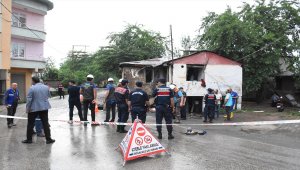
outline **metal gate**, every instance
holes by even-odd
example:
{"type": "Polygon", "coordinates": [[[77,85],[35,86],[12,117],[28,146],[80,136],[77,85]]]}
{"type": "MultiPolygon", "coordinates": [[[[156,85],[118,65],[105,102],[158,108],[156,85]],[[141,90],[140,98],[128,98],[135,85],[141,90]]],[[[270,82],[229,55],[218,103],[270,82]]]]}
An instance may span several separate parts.
{"type": "Polygon", "coordinates": [[[18,85],[18,89],[20,94],[21,102],[27,101],[26,100],[26,88],[25,73],[12,73],[11,76],[11,83],[17,83],[18,85]]]}

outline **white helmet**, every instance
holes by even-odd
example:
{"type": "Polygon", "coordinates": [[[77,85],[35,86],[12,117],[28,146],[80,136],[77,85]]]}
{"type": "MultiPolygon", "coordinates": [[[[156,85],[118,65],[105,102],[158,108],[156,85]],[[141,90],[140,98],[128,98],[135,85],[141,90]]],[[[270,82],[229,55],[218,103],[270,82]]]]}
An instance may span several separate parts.
{"type": "Polygon", "coordinates": [[[119,79],[119,83],[121,83],[123,79],[119,79]]]}
{"type": "Polygon", "coordinates": [[[111,82],[115,80],[112,78],[108,78],[108,82],[111,82]]]}
{"type": "Polygon", "coordinates": [[[173,84],[172,83],[169,87],[171,87],[169,88],[173,90],[176,86],[173,84]]]}
{"type": "Polygon", "coordinates": [[[91,74],[90,74],[86,76],[88,77],[86,78],[90,78],[94,79],[94,76],[91,74]]]}

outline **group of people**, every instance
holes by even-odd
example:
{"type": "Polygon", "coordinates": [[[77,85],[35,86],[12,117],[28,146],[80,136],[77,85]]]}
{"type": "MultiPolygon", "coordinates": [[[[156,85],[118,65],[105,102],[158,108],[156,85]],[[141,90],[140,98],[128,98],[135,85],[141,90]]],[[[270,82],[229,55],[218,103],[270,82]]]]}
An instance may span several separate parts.
{"type": "MultiPolygon", "coordinates": [[[[217,89],[215,90],[208,88],[208,93],[205,95],[204,100],[205,105],[204,112],[204,121],[202,122],[207,122],[209,118],[209,122],[212,123],[214,118],[219,118],[219,113],[222,102],[223,99],[222,94],[219,93],[217,89]]],[[[226,113],[224,116],[225,119],[229,121],[233,118],[233,110],[237,103],[238,96],[239,95],[230,88],[226,90],[226,95],[224,100],[223,105],[225,109],[226,113]]]]}
{"type": "MultiPolygon", "coordinates": [[[[117,85],[114,84],[114,79],[109,77],[104,100],[104,110],[106,110],[106,118],[103,122],[114,122],[116,114],[116,106],[118,113],[118,123],[127,123],[131,112],[132,123],[138,118],[142,123],[146,123],[146,115],[150,107],[149,96],[143,89],[143,82],[139,81],[135,82],[135,89],[131,90],[128,87],[128,80],[124,79],[120,79],[117,85]],[[111,120],[109,115],[112,115],[111,120]]],[[[156,86],[151,96],[155,98],[154,102],[155,106],[157,130],[158,134],[158,139],[162,139],[162,121],[165,119],[168,135],[168,139],[173,139],[174,137],[172,133],[173,129],[172,124],[174,119],[176,119],[174,123],[180,123],[180,120],[186,120],[186,110],[185,106],[186,100],[186,94],[182,87],[178,88],[173,83],[167,88],[165,79],[159,79],[156,86]]],[[[41,82],[38,77],[32,77],[32,86],[29,90],[27,97],[26,110],[28,114],[27,135],[27,139],[22,141],[24,143],[32,143],[32,136],[34,133],[34,126],[39,127],[39,132],[43,127],[43,136],[45,136],[48,144],[55,142],[55,140],[51,138],[50,127],[48,119],[48,111],[51,107],[48,99],[50,95],[49,87],[41,82]]],[[[96,85],[93,83],[94,75],[88,75],[85,82],[81,86],[77,86],[75,81],[69,81],[68,94],[69,92],[69,123],[73,124],[73,115],[74,107],[77,108],[80,120],[86,127],[88,122],[87,117],[88,110],[91,110],[92,126],[99,125],[95,120],[95,111],[97,95],[96,85]]],[[[222,99],[222,95],[218,93],[218,90],[214,90],[209,88],[207,93],[204,98],[205,103],[204,114],[204,122],[212,122],[215,117],[218,118],[222,99]]],[[[20,98],[16,83],[13,83],[11,88],[6,91],[4,99],[7,109],[7,113],[10,117],[15,115],[17,106],[20,98]]],[[[230,120],[233,116],[232,111],[237,101],[238,95],[229,88],[226,93],[225,99],[223,103],[226,111],[225,119],[230,120]]],[[[117,125],[117,132],[122,133],[128,133],[125,129],[125,125],[117,125]]],[[[8,127],[16,126],[12,118],[8,118],[7,123],[8,127]]]]}

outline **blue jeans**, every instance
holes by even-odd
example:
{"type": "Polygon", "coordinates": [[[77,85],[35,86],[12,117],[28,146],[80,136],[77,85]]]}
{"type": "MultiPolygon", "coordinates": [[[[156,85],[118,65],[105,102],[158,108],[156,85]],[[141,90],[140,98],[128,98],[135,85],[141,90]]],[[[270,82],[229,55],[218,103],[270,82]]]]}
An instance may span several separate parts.
{"type": "Polygon", "coordinates": [[[41,134],[42,132],[43,127],[42,122],[38,116],[35,121],[35,126],[36,132],[37,134],[41,134]]]}

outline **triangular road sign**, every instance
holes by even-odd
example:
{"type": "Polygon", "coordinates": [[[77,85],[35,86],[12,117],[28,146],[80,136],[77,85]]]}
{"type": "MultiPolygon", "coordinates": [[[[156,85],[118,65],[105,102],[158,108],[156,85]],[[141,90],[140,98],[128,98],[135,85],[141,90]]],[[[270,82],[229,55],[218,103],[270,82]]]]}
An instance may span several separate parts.
{"type": "Polygon", "coordinates": [[[138,158],[147,156],[164,152],[168,152],[166,150],[160,143],[151,133],[140,121],[136,120],[122,141],[119,146],[122,152],[124,159],[124,164],[122,165],[125,165],[126,161],[136,159],[138,158]]]}

